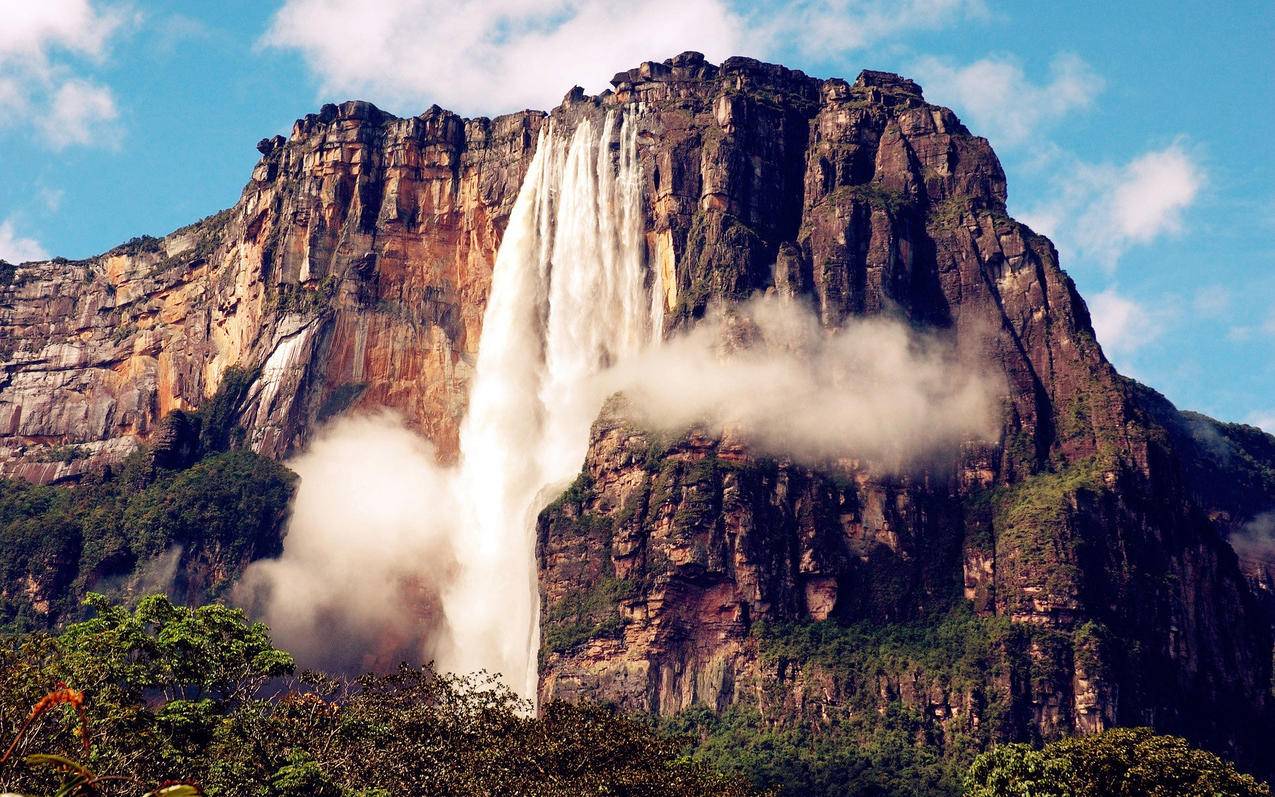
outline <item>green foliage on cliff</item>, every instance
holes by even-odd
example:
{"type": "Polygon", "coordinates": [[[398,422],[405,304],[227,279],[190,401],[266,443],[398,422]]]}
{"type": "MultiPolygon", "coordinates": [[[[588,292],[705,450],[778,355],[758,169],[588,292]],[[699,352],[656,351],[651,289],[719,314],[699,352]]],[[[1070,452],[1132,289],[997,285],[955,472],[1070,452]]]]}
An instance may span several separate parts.
{"type": "Polygon", "coordinates": [[[1006,617],[977,616],[963,602],[944,614],[905,623],[759,622],[753,631],[762,662],[808,698],[795,715],[792,706],[770,706],[765,696],[733,706],[720,716],[696,710],[676,719],[673,726],[698,740],[691,755],[716,768],[745,776],[759,788],[777,788],[780,795],[820,797],[845,794],[898,795],[954,795],[960,792],[962,774],[976,755],[1001,739],[1020,738],[1031,729],[1012,711],[1011,687],[1044,696],[1058,693],[1058,679],[1072,677],[1059,666],[1073,657],[1092,673],[1098,665],[1098,652],[1108,632],[1090,623],[1071,633],[1011,623],[1006,617]]]}
{"type": "Polygon", "coordinates": [[[189,561],[204,561],[221,572],[208,573],[202,585],[208,592],[191,597],[207,599],[228,589],[251,558],[277,554],[296,477],[280,465],[244,450],[210,455],[189,468],[177,471],[154,468],[146,452],[135,452],[117,467],[86,478],[78,487],[42,486],[0,479],[0,578],[7,589],[0,597],[0,626],[21,629],[50,627],[64,617],[73,616],[81,596],[94,587],[118,592],[157,587],[185,591],[194,586],[183,572],[173,573],[173,556],[189,561]]]}
{"type": "Polygon", "coordinates": [[[592,639],[616,636],[623,628],[619,604],[634,592],[634,583],[612,577],[604,579],[570,594],[560,601],[547,606],[541,618],[541,637],[542,653],[567,653],[592,639]]]}
{"type": "Polygon", "coordinates": [[[336,296],[341,284],[340,278],[334,275],[328,275],[311,284],[283,283],[268,288],[267,299],[280,314],[295,314],[305,316],[315,316],[330,308],[333,300],[336,296]]]}
{"type": "Polygon", "coordinates": [[[325,397],[316,414],[316,423],[322,423],[333,417],[341,414],[355,402],[367,387],[366,383],[359,382],[355,383],[343,383],[336,387],[325,397]]]}
{"type": "Polygon", "coordinates": [[[979,617],[962,604],[943,615],[907,623],[761,622],[754,628],[760,656],[789,677],[807,677],[821,689],[834,689],[816,720],[764,724],[756,711],[731,710],[721,722],[699,723],[702,742],[696,754],[715,767],[744,774],[759,787],[778,787],[781,795],[873,794],[878,795],[953,794],[959,790],[961,772],[976,753],[1008,730],[1010,695],[996,684],[1008,684],[1025,633],[1002,617],[979,617]],[[944,695],[952,710],[966,715],[944,725],[945,716],[919,708],[944,695]],[[971,709],[981,716],[977,727],[968,722],[971,709]],[[731,749],[747,751],[742,758],[732,759],[731,749]],[[907,689],[916,693],[910,701],[901,693],[907,689]]]}
{"type": "Polygon", "coordinates": [[[991,497],[997,559],[1005,569],[1028,571],[1046,589],[1041,598],[1056,602],[1072,599],[1078,580],[1078,558],[1081,541],[1073,528],[1070,519],[1087,497],[1095,497],[1105,489],[1104,474],[1110,467],[1110,461],[1100,455],[1070,464],[1057,471],[1033,475],[1010,487],[999,490],[991,497]]]}
{"type": "Polygon", "coordinates": [[[658,733],[649,720],[595,705],[547,704],[535,718],[515,696],[492,679],[456,678],[412,668],[348,681],[315,674],[289,679],[292,657],[272,646],[266,629],[233,609],[216,605],[187,609],[150,595],[132,611],[92,598],[97,616],[56,636],[34,635],[9,638],[0,649],[0,742],[7,746],[31,708],[59,680],[82,692],[91,750],[86,755],[76,734],[79,718],[73,713],[48,712],[22,736],[16,756],[0,768],[0,788],[47,794],[58,779],[47,770],[22,763],[20,757],[36,751],[82,761],[94,774],[126,779],[100,782],[98,795],[139,795],[136,783],[153,784],[176,778],[193,780],[212,797],[345,797],[406,794],[572,796],[583,794],[684,797],[745,797],[749,789],[679,755],[683,741],[658,733]]]}
{"type": "Polygon", "coordinates": [[[215,598],[230,587],[251,559],[278,554],[289,504],[295,488],[295,475],[282,466],[246,450],[232,448],[241,435],[237,425],[238,409],[254,377],[248,372],[230,368],[215,395],[196,413],[174,412],[167,421],[177,431],[170,451],[137,450],[117,464],[87,473],[77,486],[45,486],[0,479],[0,628],[23,630],[52,627],[63,619],[77,616],[80,599],[91,589],[122,595],[157,589],[169,590],[195,602],[215,598]]]}
{"type": "Polygon", "coordinates": [[[790,723],[767,720],[757,710],[734,705],[719,715],[701,707],[674,717],[667,726],[675,732],[695,740],[690,757],[715,770],[740,776],[758,788],[772,790],[781,797],[841,797],[845,795],[871,795],[875,797],[914,797],[918,795],[950,797],[958,792],[960,765],[943,757],[933,739],[927,736],[924,717],[895,705],[878,714],[849,717],[828,727],[814,722],[790,723]]]}
{"type": "Polygon", "coordinates": [[[1016,644],[1015,639],[1020,632],[1007,618],[977,616],[963,603],[945,615],[909,623],[866,623],[842,624],[833,620],[817,622],[758,623],[755,631],[762,656],[768,660],[820,666],[851,686],[856,697],[864,697],[866,706],[877,705],[878,697],[871,688],[865,693],[858,688],[876,686],[876,679],[918,675],[945,688],[976,688],[1004,673],[1005,649],[1016,644]]]}
{"type": "Polygon", "coordinates": [[[1270,789],[1212,753],[1192,748],[1183,738],[1155,735],[1149,728],[1119,728],[1091,736],[1068,738],[1051,743],[1039,750],[1020,744],[1003,745],[980,755],[972,764],[965,778],[965,797],[1269,797],[1270,789]]]}

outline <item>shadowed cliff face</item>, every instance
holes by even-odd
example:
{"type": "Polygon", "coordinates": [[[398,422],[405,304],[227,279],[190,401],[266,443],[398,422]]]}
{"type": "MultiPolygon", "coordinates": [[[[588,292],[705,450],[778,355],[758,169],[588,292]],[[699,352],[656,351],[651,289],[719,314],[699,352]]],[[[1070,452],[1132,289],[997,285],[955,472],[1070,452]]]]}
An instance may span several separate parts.
{"type": "Polygon", "coordinates": [[[965,340],[978,339],[1006,382],[998,444],[969,446],[948,464],[904,474],[867,461],[811,467],[760,457],[737,442],[694,434],[671,442],[641,430],[618,410],[598,420],[582,480],[541,516],[542,697],[601,698],[667,714],[697,705],[757,707],[761,715],[847,723],[897,704],[921,717],[925,733],[939,740],[1021,738],[1144,723],[1181,732],[1247,760],[1259,754],[1252,729],[1269,723],[1270,618],[1225,541],[1222,517],[1245,520],[1275,501],[1270,485],[1227,491],[1224,477],[1198,487],[1200,435],[1166,401],[1115,373],[1094,340],[1088,313],[1049,241],[1006,216],[1004,174],[985,140],[971,135],[950,111],[927,104],[914,82],[867,71],[854,83],[819,81],[776,67],[735,59],[717,68],[685,57],[616,75],[616,93],[599,102],[643,102],[651,256],[674,271],[667,302],[673,326],[685,325],[715,299],[734,301],[769,290],[807,301],[827,327],[853,316],[883,314],[965,340]],[[807,647],[794,659],[776,629],[826,619],[888,627],[932,623],[968,601],[988,644],[977,659],[985,677],[961,678],[916,661],[847,674],[807,647]]]}
{"type": "MultiPolygon", "coordinates": [[[[898,704],[921,715],[933,738],[1025,738],[1123,724],[1152,723],[1252,762],[1270,710],[1271,640],[1268,563],[1249,549],[1250,584],[1224,537],[1275,506],[1271,439],[1256,432],[1225,436],[1115,373],[1096,344],[1087,311],[1048,240],[1006,216],[1004,175],[986,140],[972,135],[949,110],[928,104],[912,81],[866,71],[851,85],[740,58],[715,66],[687,54],[618,74],[600,98],[574,89],[551,115],[563,128],[613,107],[639,106],[647,263],[663,275],[667,332],[691,325],[715,301],[735,302],[769,290],[805,302],[830,329],[857,315],[885,315],[981,345],[1004,384],[998,437],[924,471],[901,473],[867,461],[812,466],[759,457],[737,441],[693,433],[666,441],[635,426],[616,403],[597,422],[581,482],[541,516],[542,698],[593,696],[666,713],[693,706],[757,705],[765,714],[829,722],[898,704]],[[969,678],[919,662],[846,674],[784,635],[810,621],[888,624],[927,622],[967,602],[986,643],[969,678]]],[[[469,122],[437,108],[411,119],[392,118],[364,103],[348,103],[298,121],[290,138],[262,141],[263,157],[236,207],[160,240],[138,240],[90,261],[23,264],[0,289],[0,462],[5,473],[43,481],[67,478],[148,438],[168,410],[201,405],[231,364],[257,370],[241,416],[253,448],[279,458],[299,448],[322,419],[354,407],[395,407],[447,457],[454,454],[496,248],[546,115],[534,112],[469,122]]]]}

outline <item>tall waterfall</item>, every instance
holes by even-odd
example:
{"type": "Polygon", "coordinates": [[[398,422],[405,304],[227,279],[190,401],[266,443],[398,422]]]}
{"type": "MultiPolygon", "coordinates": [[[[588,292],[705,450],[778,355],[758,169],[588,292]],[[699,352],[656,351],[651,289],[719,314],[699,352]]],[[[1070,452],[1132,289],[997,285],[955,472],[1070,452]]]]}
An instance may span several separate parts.
{"type": "Polygon", "coordinates": [[[456,488],[467,524],[457,536],[458,575],[442,598],[453,644],[438,664],[456,673],[482,669],[502,673],[507,684],[526,697],[534,697],[537,683],[538,593],[535,555],[535,521],[540,508],[579,471],[586,452],[590,427],[600,400],[587,384],[600,370],[659,338],[664,317],[659,273],[645,266],[641,194],[642,176],[636,150],[637,127],[635,114],[608,112],[600,128],[585,117],[568,136],[552,122],[543,130],[497,254],[467,415],[460,430],[460,460],[456,488]]]}

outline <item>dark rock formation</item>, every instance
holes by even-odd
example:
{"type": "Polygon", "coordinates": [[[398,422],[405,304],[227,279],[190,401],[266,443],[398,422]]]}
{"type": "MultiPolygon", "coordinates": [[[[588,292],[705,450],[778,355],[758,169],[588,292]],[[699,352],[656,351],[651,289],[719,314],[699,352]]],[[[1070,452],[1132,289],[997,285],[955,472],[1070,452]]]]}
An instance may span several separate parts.
{"type": "Polygon", "coordinates": [[[616,415],[598,420],[582,482],[541,517],[542,697],[596,697],[663,713],[744,703],[774,715],[844,723],[854,713],[901,705],[920,714],[937,738],[1026,738],[1140,723],[1179,732],[1250,763],[1267,753],[1254,729],[1271,727],[1271,614],[1226,542],[1226,533],[1274,504],[1272,438],[1254,430],[1220,436],[1206,419],[1180,414],[1159,396],[1117,375],[1095,342],[1088,312],[1048,241],[1006,215],[1004,173],[986,141],[971,134],[949,110],[927,104],[916,83],[888,73],[864,72],[853,85],[737,58],[713,69],[692,55],[618,74],[600,103],[643,102],[643,159],[651,201],[650,250],[675,284],[667,298],[677,324],[696,317],[711,300],[737,300],[767,289],[808,298],[824,324],[833,328],[852,316],[883,313],[967,337],[983,336],[1007,383],[1000,445],[971,447],[947,466],[909,475],[889,474],[869,464],[816,471],[755,458],[735,443],[692,435],[664,449],[616,415]],[[837,677],[829,667],[770,656],[760,627],[832,619],[844,624],[925,625],[966,601],[980,617],[1008,619],[1014,630],[987,653],[988,678],[965,684],[917,666],[905,677],[882,670],[874,679],[837,677]]]}

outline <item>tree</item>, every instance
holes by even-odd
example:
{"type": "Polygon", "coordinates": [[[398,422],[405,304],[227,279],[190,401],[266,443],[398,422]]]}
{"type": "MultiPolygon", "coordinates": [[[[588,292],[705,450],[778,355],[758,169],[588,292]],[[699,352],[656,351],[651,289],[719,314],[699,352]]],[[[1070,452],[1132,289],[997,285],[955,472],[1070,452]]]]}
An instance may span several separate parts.
{"type": "Polygon", "coordinates": [[[1157,735],[1149,728],[1118,728],[1089,736],[1073,737],[1053,742],[1038,751],[1024,745],[1004,745],[977,757],[966,774],[966,797],[1156,797],[1269,797],[1270,789],[1213,753],[1193,748],[1181,737],[1157,735]]]}

